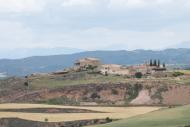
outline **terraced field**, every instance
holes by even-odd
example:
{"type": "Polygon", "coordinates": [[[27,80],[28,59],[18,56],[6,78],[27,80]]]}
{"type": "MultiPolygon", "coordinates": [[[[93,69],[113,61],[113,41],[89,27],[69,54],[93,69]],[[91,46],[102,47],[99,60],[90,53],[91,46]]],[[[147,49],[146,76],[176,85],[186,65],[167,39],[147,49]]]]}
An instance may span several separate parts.
{"type": "Polygon", "coordinates": [[[0,106],[0,110],[15,109],[20,109],[43,108],[53,108],[58,109],[56,108],[69,109],[81,109],[95,112],[99,112],[97,113],[36,113],[16,112],[0,112],[0,118],[18,118],[28,120],[44,122],[45,119],[48,119],[48,122],[61,122],[66,121],[64,122],[71,121],[85,120],[98,119],[104,119],[108,117],[112,119],[124,119],[135,116],[140,115],[160,109],[160,107],[87,107],[67,106],[61,106],[51,105],[33,104],[1,104],[0,106]]]}

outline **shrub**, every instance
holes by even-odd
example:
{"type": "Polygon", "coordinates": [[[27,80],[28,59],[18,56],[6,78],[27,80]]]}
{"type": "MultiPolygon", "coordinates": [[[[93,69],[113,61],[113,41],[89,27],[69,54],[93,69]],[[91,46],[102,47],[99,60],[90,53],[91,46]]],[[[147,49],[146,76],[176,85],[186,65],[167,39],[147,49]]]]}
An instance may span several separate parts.
{"type": "Polygon", "coordinates": [[[97,93],[93,93],[91,96],[92,99],[100,98],[100,97],[97,93]]]}
{"type": "Polygon", "coordinates": [[[142,76],[143,76],[141,72],[137,72],[136,74],[135,72],[135,77],[138,78],[142,78],[142,76]]]}
{"type": "Polygon", "coordinates": [[[184,75],[184,73],[180,72],[174,72],[173,75],[174,77],[178,77],[184,75]]]}
{"type": "Polygon", "coordinates": [[[112,89],[112,94],[117,95],[118,95],[118,91],[116,89],[112,89]]]}
{"type": "Polygon", "coordinates": [[[106,122],[112,122],[112,118],[111,120],[108,116],[106,119],[106,122]]]}
{"type": "Polygon", "coordinates": [[[49,121],[48,118],[45,118],[44,121],[47,122],[49,121]]]}
{"type": "Polygon", "coordinates": [[[28,87],[29,85],[29,83],[28,82],[24,82],[24,86],[28,87]]]}
{"type": "Polygon", "coordinates": [[[96,125],[98,123],[98,119],[95,119],[94,122],[96,125]]]}

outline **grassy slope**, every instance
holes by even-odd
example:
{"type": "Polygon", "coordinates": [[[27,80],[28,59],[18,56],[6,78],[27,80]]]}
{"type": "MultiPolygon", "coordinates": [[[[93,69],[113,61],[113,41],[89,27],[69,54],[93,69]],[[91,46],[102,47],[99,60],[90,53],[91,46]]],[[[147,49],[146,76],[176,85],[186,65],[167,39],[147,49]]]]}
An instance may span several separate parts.
{"type": "Polygon", "coordinates": [[[152,112],[144,115],[133,117],[128,119],[115,122],[112,123],[99,126],[95,126],[98,127],[183,127],[189,125],[190,125],[190,106],[183,106],[185,107],[181,107],[170,109],[165,109],[158,111],[152,112]]]}
{"type": "MultiPolygon", "coordinates": [[[[124,76],[120,76],[112,75],[105,76],[100,74],[90,74],[87,72],[78,72],[76,73],[71,73],[64,75],[49,76],[39,77],[32,79],[30,77],[30,85],[31,87],[36,89],[43,88],[58,88],[66,86],[86,84],[95,84],[112,83],[124,83],[129,82],[131,83],[135,81],[143,81],[141,80],[148,81],[158,81],[158,79],[129,79],[124,76]]],[[[159,81],[161,81],[167,84],[176,84],[181,83],[179,84],[184,84],[184,83],[183,79],[182,81],[175,80],[174,78],[160,78],[159,81]]]]}
{"type": "Polygon", "coordinates": [[[42,87],[51,88],[59,88],[64,86],[77,85],[84,84],[88,84],[95,83],[93,84],[106,83],[115,83],[126,82],[127,80],[127,79],[121,76],[111,76],[113,75],[106,76],[98,74],[89,74],[85,72],[77,72],[79,73],[69,74],[65,76],[67,77],[60,76],[48,77],[44,77],[37,79],[31,80],[30,85],[31,86],[34,88],[44,88],[42,87]]]}

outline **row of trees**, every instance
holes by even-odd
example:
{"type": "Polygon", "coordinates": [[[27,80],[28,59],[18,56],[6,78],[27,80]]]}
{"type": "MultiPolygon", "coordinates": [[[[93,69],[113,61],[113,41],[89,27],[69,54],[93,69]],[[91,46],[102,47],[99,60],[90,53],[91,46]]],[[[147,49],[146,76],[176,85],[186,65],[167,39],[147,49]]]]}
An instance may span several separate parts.
{"type": "MultiPolygon", "coordinates": [[[[151,66],[155,66],[160,67],[161,65],[161,64],[160,60],[152,60],[151,58],[149,66],[150,65],[151,66]]],[[[164,62],[162,65],[165,69],[166,66],[164,62]]]]}

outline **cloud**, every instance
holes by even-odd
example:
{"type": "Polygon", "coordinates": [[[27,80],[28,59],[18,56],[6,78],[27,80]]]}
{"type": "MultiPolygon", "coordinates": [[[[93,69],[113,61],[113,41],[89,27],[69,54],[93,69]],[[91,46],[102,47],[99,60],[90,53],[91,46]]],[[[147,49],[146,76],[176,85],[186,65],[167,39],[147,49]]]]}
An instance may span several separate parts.
{"type": "Polygon", "coordinates": [[[44,1],[40,0],[0,0],[0,12],[18,12],[16,13],[21,12],[30,12],[42,10],[42,9],[44,5],[44,1]]]}
{"type": "Polygon", "coordinates": [[[96,4],[97,0],[64,0],[62,5],[63,7],[67,7],[80,6],[91,6],[96,4]]]}
{"type": "Polygon", "coordinates": [[[0,46],[1,44],[0,49],[1,51],[6,50],[10,50],[20,48],[29,48],[46,47],[50,47],[53,45],[46,43],[48,42],[44,42],[45,38],[41,40],[40,40],[38,35],[33,32],[33,30],[28,27],[24,26],[23,24],[19,22],[7,21],[0,21],[0,46]]]}
{"type": "Polygon", "coordinates": [[[110,0],[109,4],[108,5],[109,8],[114,9],[119,9],[126,8],[127,9],[132,8],[136,7],[134,8],[139,7],[144,7],[147,3],[143,0],[110,0]]]}
{"type": "Polygon", "coordinates": [[[160,49],[176,43],[186,41],[187,43],[190,39],[188,34],[190,29],[190,20],[189,16],[190,10],[189,6],[190,2],[187,0],[0,0],[0,38],[1,50],[5,50],[18,48],[55,47],[66,47],[77,48],[86,50],[113,49],[136,49],[140,48],[149,49],[160,49]],[[27,13],[27,15],[23,15],[19,13],[27,13]]]}

